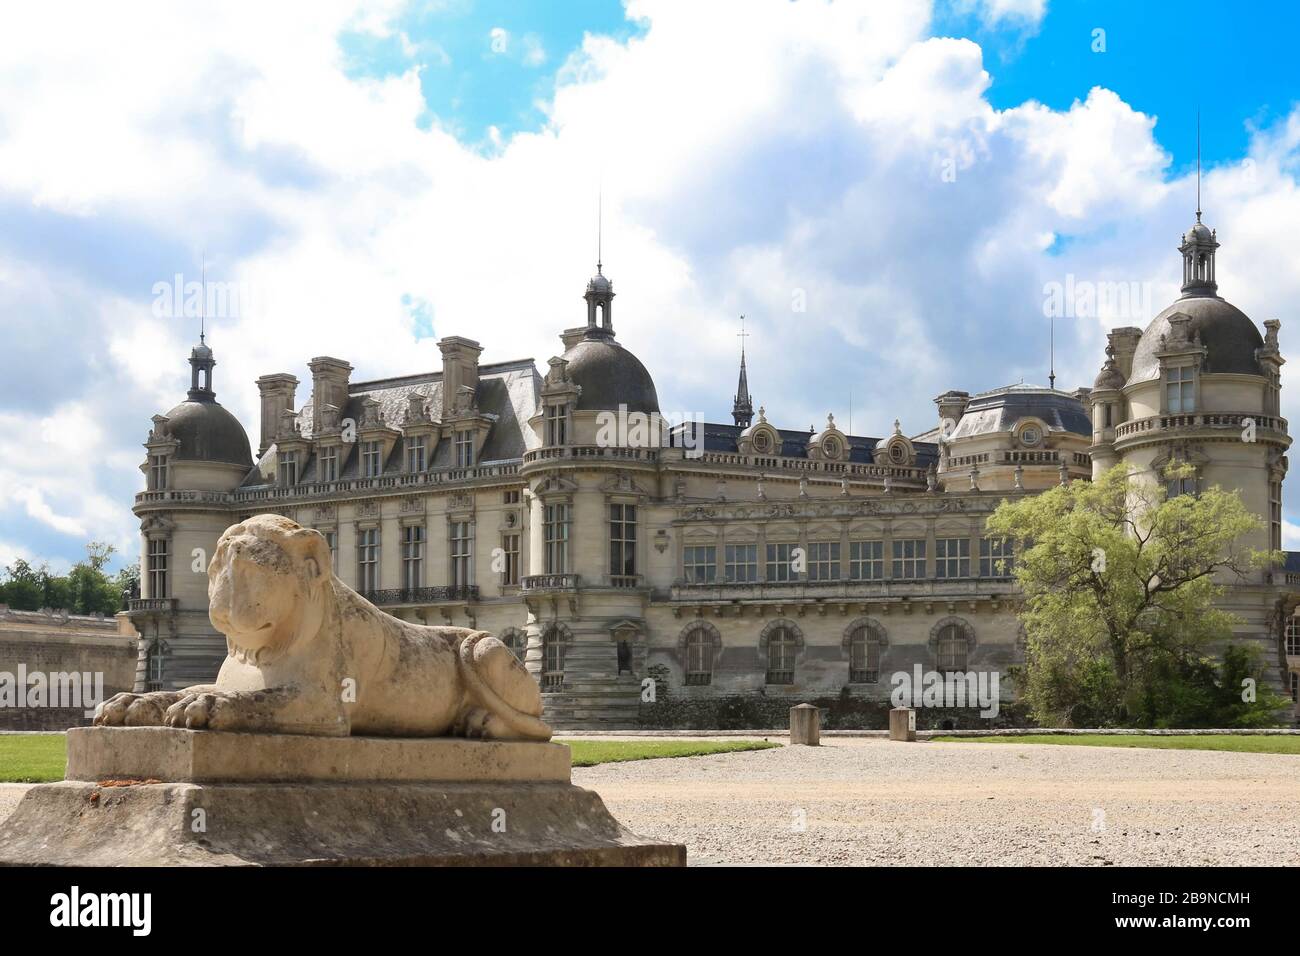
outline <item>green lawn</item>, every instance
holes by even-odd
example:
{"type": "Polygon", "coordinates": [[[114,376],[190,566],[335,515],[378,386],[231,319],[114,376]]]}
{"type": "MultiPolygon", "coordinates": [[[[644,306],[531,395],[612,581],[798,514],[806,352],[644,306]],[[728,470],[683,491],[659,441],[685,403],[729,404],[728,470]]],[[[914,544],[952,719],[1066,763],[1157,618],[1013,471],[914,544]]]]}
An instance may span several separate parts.
{"type": "Polygon", "coordinates": [[[1180,736],[1153,736],[1130,734],[1111,735],[1041,735],[974,737],[959,737],[937,736],[930,739],[952,742],[1008,743],[1143,748],[1189,750],[1187,749],[1263,753],[1300,754],[1300,736],[1282,735],[1227,735],[1203,734],[1180,736]]]}
{"type": "Polygon", "coordinates": [[[63,780],[66,762],[65,736],[61,735],[15,735],[5,734],[0,736],[0,782],[36,783],[63,780]]]}
{"type": "Polygon", "coordinates": [[[675,740],[620,741],[563,739],[558,741],[569,745],[572,755],[572,765],[576,767],[590,766],[603,763],[670,757],[684,757],[720,753],[767,749],[782,745],[760,740],[715,741],[675,740]]]}
{"type": "MultiPolygon", "coordinates": [[[[771,748],[781,745],[759,740],[713,741],[634,741],[566,740],[572,751],[573,766],[588,766],[609,762],[666,757],[680,757],[771,748]]],[[[0,735],[0,782],[34,783],[63,780],[66,762],[65,738],[61,735],[7,735],[0,735]]]]}

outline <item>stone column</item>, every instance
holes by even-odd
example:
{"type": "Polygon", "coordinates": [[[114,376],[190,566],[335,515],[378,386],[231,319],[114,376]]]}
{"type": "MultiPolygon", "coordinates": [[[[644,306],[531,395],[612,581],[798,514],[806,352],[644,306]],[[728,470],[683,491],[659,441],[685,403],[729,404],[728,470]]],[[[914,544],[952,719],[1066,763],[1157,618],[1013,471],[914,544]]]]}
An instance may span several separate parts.
{"type": "Polygon", "coordinates": [[[818,746],[820,733],[820,712],[814,705],[804,703],[791,708],[789,713],[790,733],[790,745],[797,745],[818,746]]]}

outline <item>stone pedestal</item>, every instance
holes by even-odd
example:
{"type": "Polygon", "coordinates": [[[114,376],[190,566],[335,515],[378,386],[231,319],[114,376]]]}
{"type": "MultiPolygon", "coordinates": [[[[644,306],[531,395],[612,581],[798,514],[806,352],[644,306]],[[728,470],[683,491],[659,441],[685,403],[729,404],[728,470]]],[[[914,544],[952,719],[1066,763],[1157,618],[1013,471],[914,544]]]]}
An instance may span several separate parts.
{"type": "Polygon", "coordinates": [[[614,820],[596,793],[571,785],[568,747],[559,744],[470,741],[450,738],[417,739],[231,734],[163,728],[86,728],[69,731],[67,780],[32,788],[0,829],[0,863],[12,865],[613,865],[684,865],[685,847],[638,838],[614,820]]]}
{"type": "Polygon", "coordinates": [[[890,740],[907,741],[916,741],[916,735],[915,712],[912,708],[892,708],[889,717],[889,736],[890,740]]]}
{"type": "Polygon", "coordinates": [[[790,733],[790,745],[799,745],[818,746],[820,733],[820,710],[812,705],[805,703],[791,708],[789,713],[790,733]]]}

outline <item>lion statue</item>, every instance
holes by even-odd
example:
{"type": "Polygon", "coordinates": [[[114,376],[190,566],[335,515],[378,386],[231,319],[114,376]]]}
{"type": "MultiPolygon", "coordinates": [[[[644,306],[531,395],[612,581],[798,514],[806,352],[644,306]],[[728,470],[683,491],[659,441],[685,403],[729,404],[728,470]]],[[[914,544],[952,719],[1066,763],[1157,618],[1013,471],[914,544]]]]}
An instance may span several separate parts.
{"type": "Polygon", "coordinates": [[[227,637],[228,654],[214,684],[142,694],[122,693],[105,702],[95,720],[96,725],[157,726],[236,732],[318,735],[429,736],[455,735],[500,740],[550,740],[551,730],[543,721],[540,688],[507,646],[486,632],[454,627],[415,625],[382,612],[332,574],[329,547],[321,534],[280,516],[263,513],[232,526],[222,534],[207,572],[211,623],[227,637]]]}

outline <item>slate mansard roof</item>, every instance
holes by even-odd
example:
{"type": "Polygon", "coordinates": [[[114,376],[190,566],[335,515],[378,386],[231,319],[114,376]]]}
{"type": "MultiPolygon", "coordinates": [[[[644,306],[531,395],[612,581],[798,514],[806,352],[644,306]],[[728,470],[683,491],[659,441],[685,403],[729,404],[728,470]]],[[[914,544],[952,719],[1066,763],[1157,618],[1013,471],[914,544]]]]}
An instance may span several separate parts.
{"type": "MultiPolygon", "coordinates": [[[[732,424],[713,423],[703,423],[704,451],[738,453],[738,438],[746,428],[732,424]]],[[[813,433],[799,430],[775,429],[781,441],[781,447],[775,454],[789,458],[808,458],[807,445],[813,433]]],[[[849,461],[853,463],[870,464],[874,462],[872,453],[876,446],[887,440],[863,436],[845,436],[849,449],[849,461]]],[[[915,467],[926,468],[938,461],[938,444],[913,440],[917,458],[915,467]]],[[[680,436],[674,434],[674,444],[680,444],[680,436]]]]}
{"type": "Polygon", "coordinates": [[[1092,433],[1089,416],[1079,401],[1073,394],[1034,385],[1018,384],[980,393],[970,399],[951,438],[958,439],[1014,430],[1019,421],[1033,417],[1044,422],[1051,431],[1070,432],[1090,438],[1092,433]]]}

